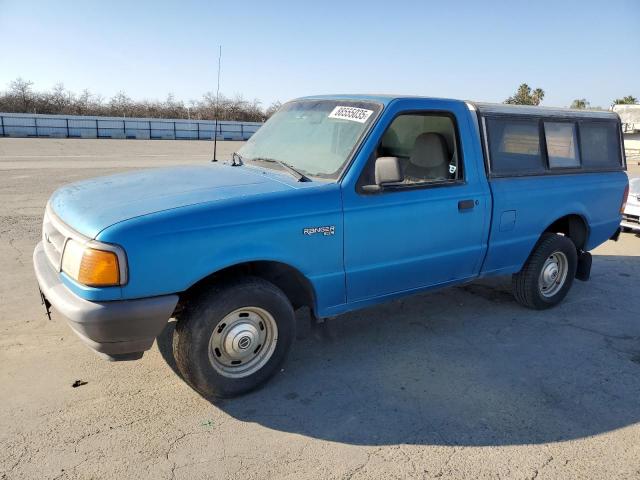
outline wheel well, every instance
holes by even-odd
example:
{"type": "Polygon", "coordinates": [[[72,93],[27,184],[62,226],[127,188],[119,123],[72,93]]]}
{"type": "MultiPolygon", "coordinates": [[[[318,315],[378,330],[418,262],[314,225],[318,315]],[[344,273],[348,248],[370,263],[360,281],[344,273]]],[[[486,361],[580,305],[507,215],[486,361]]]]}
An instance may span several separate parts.
{"type": "Polygon", "coordinates": [[[214,283],[223,282],[227,279],[248,276],[260,277],[272,283],[282,290],[288,298],[295,310],[307,305],[313,312],[315,308],[315,293],[311,283],[299,270],[286,264],[272,261],[252,261],[231,266],[218,271],[199,281],[180,295],[180,302],[182,306],[192,296],[214,283]]]}
{"type": "Polygon", "coordinates": [[[560,233],[566,236],[572,240],[578,250],[583,250],[586,245],[588,234],[588,228],[584,218],[576,214],[572,214],[560,218],[553,222],[544,232],[560,233]]]}

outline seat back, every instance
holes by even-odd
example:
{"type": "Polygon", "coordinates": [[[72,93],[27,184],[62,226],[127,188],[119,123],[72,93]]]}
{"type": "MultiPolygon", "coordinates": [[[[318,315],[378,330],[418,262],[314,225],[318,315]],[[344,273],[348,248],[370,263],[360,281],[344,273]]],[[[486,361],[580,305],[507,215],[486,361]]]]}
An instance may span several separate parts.
{"type": "Polygon", "coordinates": [[[446,141],[443,136],[437,133],[429,132],[418,135],[416,139],[404,172],[406,179],[414,181],[445,180],[449,178],[449,169],[450,155],[446,141]]]}

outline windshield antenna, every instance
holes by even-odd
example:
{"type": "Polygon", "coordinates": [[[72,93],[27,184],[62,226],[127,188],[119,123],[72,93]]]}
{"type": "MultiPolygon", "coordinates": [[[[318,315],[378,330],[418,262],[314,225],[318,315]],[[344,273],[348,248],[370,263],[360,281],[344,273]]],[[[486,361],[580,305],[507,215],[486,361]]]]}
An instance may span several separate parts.
{"type": "Polygon", "coordinates": [[[218,70],[217,77],[217,89],[216,93],[215,114],[214,141],[214,147],[212,163],[217,161],[216,155],[217,147],[218,125],[219,99],[220,83],[221,61],[221,55],[222,47],[220,44],[219,47],[218,70]]]}

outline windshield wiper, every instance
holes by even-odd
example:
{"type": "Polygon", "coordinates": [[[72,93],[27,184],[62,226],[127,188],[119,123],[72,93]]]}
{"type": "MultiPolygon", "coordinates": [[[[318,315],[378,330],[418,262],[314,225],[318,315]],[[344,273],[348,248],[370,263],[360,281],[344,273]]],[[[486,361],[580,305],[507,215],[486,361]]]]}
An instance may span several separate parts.
{"type": "Polygon", "coordinates": [[[242,166],[244,162],[242,157],[239,153],[235,152],[233,152],[232,157],[232,161],[231,165],[234,166],[242,166]]]}
{"type": "Polygon", "coordinates": [[[298,182],[311,182],[312,180],[307,176],[303,173],[290,165],[277,159],[267,158],[258,157],[251,160],[271,163],[275,163],[281,166],[296,178],[298,182]]]}

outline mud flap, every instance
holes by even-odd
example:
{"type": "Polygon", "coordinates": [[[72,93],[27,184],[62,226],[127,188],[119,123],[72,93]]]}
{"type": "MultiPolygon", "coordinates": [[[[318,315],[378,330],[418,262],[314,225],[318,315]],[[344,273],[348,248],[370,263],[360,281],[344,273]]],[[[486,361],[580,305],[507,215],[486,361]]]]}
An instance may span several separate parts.
{"type": "Polygon", "coordinates": [[[592,257],[590,253],[581,250],[578,254],[578,260],[576,273],[575,278],[582,281],[588,281],[590,277],[591,268],[592,264],[592,257]]]}
{"type": "Polygon", "coordinates": [[[51,320],[51,304],[45,296],[42,291],[43,290],[39,290],[40,297],[41,299],[41,303],[45,308],[45,313],[49,320],[51,320]]]}
{"type": "Polygon", "coordinates": [[[621,233],[622,229],[620,226],[609,239],[617,242],[621,233]]]}

